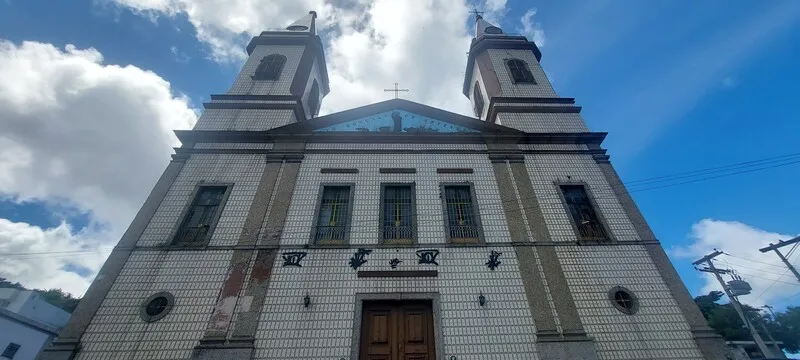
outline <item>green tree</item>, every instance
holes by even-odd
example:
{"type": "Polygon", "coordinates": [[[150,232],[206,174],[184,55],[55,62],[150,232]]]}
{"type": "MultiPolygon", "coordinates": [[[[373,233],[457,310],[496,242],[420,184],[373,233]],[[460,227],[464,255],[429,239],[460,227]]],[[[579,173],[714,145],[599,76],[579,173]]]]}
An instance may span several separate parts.
{"type": "MultiPolygon", "coordinates": [[[[696,297],[695,301],[711,327],[727,341],[752,341],[752,337],[734,308],[730,303],[718,304],[724,293],[717,291],[713,291],[708,294],[696,297]]],[[[800,307],[789,307],[783,312],[776,313],[775,320],[763,314],[757,309],[743,304],[744,310],[750,321],[764,338],[768,339],[761,329],[760,323],[764,324],[775,339],[784,343],[784,350],[792,354],[800,352],[800,307]]]]}

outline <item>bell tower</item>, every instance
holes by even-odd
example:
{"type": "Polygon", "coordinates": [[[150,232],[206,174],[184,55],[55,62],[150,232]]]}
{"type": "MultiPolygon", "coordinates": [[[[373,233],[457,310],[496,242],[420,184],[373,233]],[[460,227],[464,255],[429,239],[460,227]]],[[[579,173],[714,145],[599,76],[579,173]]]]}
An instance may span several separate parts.
{"type": "Polygon", "coordinates": [[[226,130],[241,131],[245,130],[262,131],[296,122],[304,121],[316,117],[319,112],[322,99],[329,93],[329,82],[322,42],[316,31],[316,12],[311,11],[304,17],[282,29],[270,29],[253,38],[246,48],[248,57],[242,69],[231,87],[225,95],[211,95],[212,102],[204,104],[206,110],[195,127],[196,130],[226,130]]]}
{"type": "Polygon", "coordinates": [[[575,99],[558,97],[540,64],[542,53],[534,42],[521,35],[507,34],[499,27],[476,15],[475,36],[472,40],[462,92],[470,99],[476,117],[488,122],[494,123],[528,132],[577,132],[588,131],[579,113],[580,108],[573,106],[575,99]]]}

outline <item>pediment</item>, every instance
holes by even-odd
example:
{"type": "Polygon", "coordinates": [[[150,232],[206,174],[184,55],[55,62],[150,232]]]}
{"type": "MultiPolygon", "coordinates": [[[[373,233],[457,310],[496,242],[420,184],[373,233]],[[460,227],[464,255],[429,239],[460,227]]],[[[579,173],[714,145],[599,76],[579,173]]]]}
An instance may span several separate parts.
{"type": "Polygon", "coordinates": [[[399,99],[394,99],[386,101],[368,105],[288,125],[270,130],[270,133],[316,134],[321,135],[337,133],[362,134],[367,135],[372,134],[391,135],[396,134],[400,136],[433,134],[442,135],[479,135],[483,133],[507,133],[520,134],[520,131],[480,120],[405,100],[399,99]]]}
{"type": "Polygon", "coordinates": [[[320,128],[314,129],[313,132],[377,132],[384,133],[393,132],[397,133],[401,132],[406,133],[479,133],[479,131],[465,126],[437,119],[400,109],[391,110],[320,128]]]}

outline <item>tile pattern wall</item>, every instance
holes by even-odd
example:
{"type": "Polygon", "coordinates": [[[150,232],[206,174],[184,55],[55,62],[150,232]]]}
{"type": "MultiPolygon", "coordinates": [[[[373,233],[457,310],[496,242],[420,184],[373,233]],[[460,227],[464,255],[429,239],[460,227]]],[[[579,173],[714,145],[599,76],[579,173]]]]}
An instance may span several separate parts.
{"type": "Polygon", "coordinates": [[[395,257],[402,261],[396,270],[439,270],[438,278],[357,278],[357,272],[347,265],[355,249],[309,249],[301,267],[283,267],[279,256],[273,269],[265,303],[256,336],[255,359],[283,360],[296,359],[350,359],[357,293],[440,293],[444,360],[456,355],[457,359],[486,360],[537,359],[534,334],[535,329],[525,296],[514,250],[510,247],[473,248],[441,248],[436,261],[441,265],[419,264],[413,248],[376,249],[365,258],[369,261],[357,270],[390,270],[389,261],[395,257]],[[485,265],[491,250],[501,251],[501,266],[491,272],[485,265]],[[481,291],[488,300],[483,308],[477,301],[481,291]],[[311,299],[310,308],[303,308],[303,298],[308,293],[311,299]]]}
{"type": "Polygon", "coordinates": [[[295,115],[293,110],[287,109],[206,109],[194,127],[194,130],[233,130],[242,131],[249,130],[260,131],[267,130],[289,124],[295,122],[295,115]]]}
{"type": "Polygon", "coordinates": [[[528,171],[548,228],[553,241],[576,241],[577,237],[561,199],[560,191],[554,182],[559,181],[579,181],[584,182],[588,185],[588,189],[599,209],[596,209],[603,217],[615,240],[620,241],[633,241],[640,240],[633,225],[623,209],[598,165],[589,154],[533,154],[525,156],[525,163],[528,171]]]}
{"type": "Polygon", "coordinates": [[[595,247],[559,246],[556,251],[583,325],[589,336],[595,338],[600,359],[703,359],[693,339],[689,326],[682,313],[644,247],[636,245],[595,247]],[[640,308],[634,315],[624,314],[614,308],[608,297],[608,291],[616,286],[622,286],[629,289],[639,298],[640,308]]]}
{"type": "Polygon", "coordinates": [[[573,151],[588,150],[587,146],[583,144],[519,144],[518,147],[520,150],[529,151],[545,150],[556,151],[562,151],[560,150],[569,151],[573,151]]]}
{"type": "Polygon", "coordinates": [[[546,132],[561,133],[584,132],[590,131],[579,113],[498,113],[496,121],[497,124],[513,128],[527,132],[546,132]]]}
{"type": "Polygon", "coordinates": [[[301,45],[259,45],[254,49],[228,93],[229,94],[281,95],[290,95],[290,87],[293,80],[301,57],[305,47],[301,45]],[[279,78],[277,81],[255,80],[251,78],[254,74],[262,58],[273,53],[284,55],[287,58],[279,78]]]}
{"type": "Polygon", "coordinates": [[[545,73],[535,57],[532,51],[528,50],[504,49],[488,49],[490,59],[500,81],[502,96],[511,97],[557,97],[545,73]],[[515,84],[509,74],[505,63],[505,59],[516,58],[526,62],[536,81],[536,84],[515,84]]]}
{"type": "Polygon", "coordinates": [[[154,215],[137,244],[141,246],[157,246],[169,244],[174,230],[180,222],[185,208],[192,200],[192,195],[197,185],[202,182],[234,183],[233,187],[213,234],[209,245],[235,245],[238,240],[245,220],[265,167],[265,156],[257,154],[194,154],[188,160],[154,215]]]}
{"type": "Polygon", "coordinates": [[[316,150],[320,149],[333,150],[349,149],[358,150],[462,150],[487,151],[486,144],[447,144],[425,143],[413,144],[415,143],[326,143],[308,143],[305,149],[312,149],[316,150]]]}
{"type": "Polygon", "coordinates": [[[194,149],[272,149],[273,145],[272,143],[198,143],[194,145],[194,149]]]}
{"type": "Polygon", "coordinates": [[[296,186],[289,209],[286,224],[281,239],[282,245],[299,245],[308,243],[311,238],[311,226],[316,215],[316,205],[321,183],[339,182],[346,183],[355,183],[353,211],[350,240],[350,244],[377,244],[379,239],[380,182],[416,182],[416,202],[419,243],[446,243],[442,205],[439,195],[439,182],[474,182],[484,236],[487,242],[506,242],[510,241],[499,193],[490,162],[485,154],[377,154],[371,155],[307,154],[302,163],[296,186]],[[416,174],[379,174],[380,167],[405,167],[418,169],[416,174]],[[359,168],[359,174],[319,174],[322,167],[331,168],[359,168]],[[474,174],[437,174],[436,169],[454,167],[474,168],[474,174]]]}
{"type": "Polygon", "coordinates": [[[76,360],[189,359],[192,351],[202,336],[216,302],[216,298],[227,275],[232,251],[146,251],[138,250],[131,255],[88,327],[81,340],[82,348],[76,360]],[[150,296],[163,290],[174,294],[175,304],[170,313],[157,322],[147,323],[141,320],[139,313],[143,302],[150,296]]]}

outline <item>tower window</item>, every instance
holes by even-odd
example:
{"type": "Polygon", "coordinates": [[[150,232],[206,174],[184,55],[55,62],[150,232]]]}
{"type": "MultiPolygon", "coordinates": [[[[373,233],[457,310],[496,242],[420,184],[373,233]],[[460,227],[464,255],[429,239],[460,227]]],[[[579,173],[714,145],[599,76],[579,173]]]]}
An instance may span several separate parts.
{"type": "Polygon", "coordinates": [[[382,210],[381,219],[383,240],[386,242],[407,243],[411,243],[415,237],[414,188],[413,184],[384,184],[382,187],[382,210]]]}
{"type": "Polygon", "coordinates": [[[203,245],[208,241],[219,218],[230,186],[200,186],[192,203],[176,235],[174,242],[177,245],[203,245]]]}
{"type": "Polygon", "coordinates": [[[310,114],[309,115],[313,118],[317,114],[319,105],[319,86],[316,80],[314,80],[308,97],[308,106],[310,114]]]}
{"type": "Polygon", "coordinates": [[[591,241],[604,240],[608,239],[606,232],[583,185],[562,185],[560,187],[568,210],[571,218],[577,229],[579,240],[587,240],[591,241]]]}
{"type": "Polygon", "coordinates": [[[480,118],[482,116],[484,107],[484,101],[482,93],[479,84],[476,80],[474,87],[473,94],[473,100],[476,117],[480,118]]]}
{"type": "Polygon", "coordinates": [[[262,59],[256,70],[255,74],[253,77],[254,80],[278,80],[283,67],[286,61],[286,57],[279,54],[271,54],[262,58],[262,59]]]}
{"type": "Polygon", "coordinates": [[[619,286],[617,286],[609,290],[608,296],[613,306],[622,313],[630,315],[635,314],[639,308],[639,299],[629,289],[619,286]]]}
{"type": "Polygon", "coordinates": [[[323,186],[316,222],[314,238],[315,242],[320,243],[343,243],[346,241],[350,219],[351,211],[351,185],[334,185],[332,186],[323,186]]]}
{"type": "Polygon", "coordinates": [[[446,219],[447,234],[451,242],[458,243],[477,243],[480,239],[480,229],[478,220],[478,216],[471,184],[443,185],[442,188],[446,219]]]}
{"type": "Polygon", "coordinates": [[[510,74],[512,78],[515,83],[531,83],[535,84],[536,82],[531,72],[528,67],[527,63],[519,59],[508,59],[506,62],[510,74]]]}
{"type": "Polygon", "coordinates": [[[9,359],[13,359],[17,352],[20,348],[21,347],[19,344],[13,343],[9,343],[5,349],[0,357],[9,359]]]}

